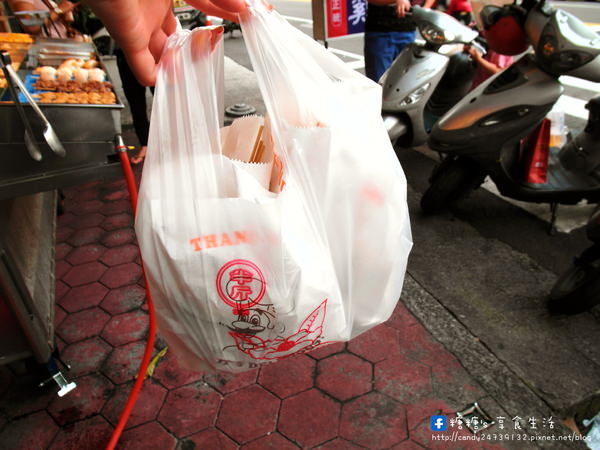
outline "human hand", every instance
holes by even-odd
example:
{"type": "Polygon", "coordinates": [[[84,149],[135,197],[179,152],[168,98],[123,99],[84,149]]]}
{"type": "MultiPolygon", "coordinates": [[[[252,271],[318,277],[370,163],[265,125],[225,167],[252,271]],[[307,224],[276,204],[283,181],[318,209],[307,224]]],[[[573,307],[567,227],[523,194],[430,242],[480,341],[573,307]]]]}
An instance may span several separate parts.
{"type": "MultiPolygon", "coordinates": [[[[140,83],[147,86],[152,86],[155,82],[157,65],[168,36],[175,31],[177,23],[172,11],[172,0],[86,0],[86,2],[102,21],[110,34],[120,45],[134,74],[140,83]]],[[[189,4],[208,15],[218,16],[228,20],[237,21],[237,14],[246,8],[244,0],[186,0],[189,4]]]]}
{"type": "Polygon", "coordinates": [[[56,20],[60,17],[66,22],[73,22],[74,19],[73,12],[77,5],[67,0],[62,0],[64,1],[60,1],[54,11],[51,11],[50,16],[52,20],[56,20]]]}
{"type": "Polygon", "coordinates": [[[396,5],[396,12],[399,17],[404,17],[411,7],[412,6],[409,0],[397,0],[395,1],[396,5]]]}
{"type": "Polygon", "coordinates": [[[469,45],[465,45],[465,49],[474,60],[478,62],[479,61],[482,59],[482,54],[474,47],[469,45]]]}

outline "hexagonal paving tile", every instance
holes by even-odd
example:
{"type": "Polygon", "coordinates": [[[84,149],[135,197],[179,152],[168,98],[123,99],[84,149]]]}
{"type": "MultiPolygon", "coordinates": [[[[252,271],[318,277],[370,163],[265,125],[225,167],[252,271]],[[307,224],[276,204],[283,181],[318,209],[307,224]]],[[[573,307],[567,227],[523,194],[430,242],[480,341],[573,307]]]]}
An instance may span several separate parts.
{"type": "Polygon", "coordinates": [[[68,345],[65,349],[61,351],[61,356],[63,360],[69,363],[72,367],[68,374],[69,378],[77,377],[94,372],[98,371],[113,348],[98,337],[93,338],[78,342],[74,344],[68,345]]]}
{"type": "Polygon", "coordinates": [[[316,386],[328,393],[339,400],[344,401],[370,391],[372,389],[373,369],[370,363],[361,359],[354,355],[347,353],[340,353],[319,361],[317,368],[316,386]]]}
{"type": "Polygon", "coordinates": [[[69,237],[74,233],[73,229],[67,226],[61,226],[57,227],[55,238],[57,243],[59,243],[66,242],[69,237]]]}
{"type": "Polygon", "coordinates": [[[62,214],[57,216],[57,230],[64,227],[68,227],[69,225],[76,217],[72,212],[66,212],[62,214]]]}
{"type": "Polygon", "coordinates": [[[72,287],[74,287],[94,282],[100,279],[107,270],[107,267],[98,262],[91,262],[76,266],[75,266],[68,271],[62,278],[65,283],[72,287]]]}
{"type": "Polygon", "coordinates": [[[55,266],[55,277],[57,280],[62,278],[65,274],[71,270],[72,266],[65,261],[63,260],[59,260],[61,261],[56,261],[55,266]]]}
{"type": "Polygon", "coordinates": [[[251,442],[246,444],[241,447],[242,450],[297,450],[299,447],[290,441],[280,434],[275,432],[251,442]]]}
{"type": "Polygon", "coordinates": [[[354,443],[370,448],[388,448],[406,439],[407,437],[406,414],[402,405],[378,392],[372,392],[344,404],[342,411],[340,429],[340,436],[354,443]]]}
{"type": "Polygon", "coordinates": [[[73,312],[99,305],[109,290],[97,281],[86,285],[78,286],[73,288],[59,300],[59,305],[69,312],[73,312]]]}
{"type": "Polygon", "coordinates": [[[48,407],[48,411],[57,423],[62,426],[88,417],[92,415],[100,412],[106,402],[114,393],[114,385],[104,377],[98,374],[92,374],[76,379],[77,388],[73,390],[67,395],[63,397],[56,397],[48,407]]]}
{"type": "Polygon", "coordinates": [[[130,311],[139,307],[145,302],[146,298],[145,289],[136,284],[111,289],[102,302],[100,306],[111,314],[116,315],[130,311]]]}
{"type": "Polygon", "coordinates": [[[131,211],[131,204],[129,200],[119,200],[111,202],[104,203],[100,211],[103,214],[107,216],[118,214],[131,211]]]}
{"type": "Polygon", "coordinates": [[[134,262],[138,255],[139,255],[139,251],[137,246],[131,244],[127,244],[122,246],[111,248],[102,256],[101,261],[108,266],[113,266],[130,262],[134,262]]]}
{"type": "Polygon", "coordinates": [[[112,289],[136,283],[142,276],[142,271],[141,266],[135,263],[127,263],[111,267],[105,272],[100,281],[108,287],[112,289]]]}
{"type": "Polygon", "coordinates": [[[60,260],[65,258],[70,252],[73,248],[72,246],[67,243],[63,242],[56,244],[55,249],[55,256],[56,260],[60,260]]]}
{"type": "Polygon", "coordinates": [[[167,398],[160,412],[158,419],[166,428],[179,437],[184,437],[205,429],[214,424],[218,409],[221,402],[221,396],[203,382],[199,382],[172,390],[168,394],[167,398]]]}
{"type": "Polygon", "coordinates": [[[406,307],[401,299],[397,304],[390,318],[384,323],[387,325],[400,330],[415,324],[419,324],[418,320],[414,316],[406,307]]]}
{"type": "MultiPolygon", "coordinates": [[[[125,189],[126,187],[126,182],[124,178],[120,177],[114,179],[109,182],[105,183],[105,186],[109,186],[107,187],[114,190],[121,189],[125,189]]],[[[134,168],[134,175],[136,182],[139,182],[139,173],[136,172],[135,167],[134,168]]]]}
{"type": "Polygon", "coordinates": [[[226,396],[223,400],[217,421],[217,427],[241,444],[258,438],[275,430],[280,400],[257,384],[249,387],[236,391],[226,396]]]}
{"type": "Polygon", "coordinates": [[[58,432],[59,428],[46,411],[41,411],[22,418],[12,423],[10,427],[5,428],[0,434],[0,441],[2,448],[9,449],[31,449],[46,448],[58,432]]]}
{"type": "Polygon", "coordinates": [[[311,448],[337,436],[340,416],[340,404],[313,388],[309,390],[288,398],[283,401],[280,413],[278,427],[279,432],[296,443],[303,448],[311,448]]]}
{"type": "Polygon", "coordinates": [[[420,362],[431,367],[439,367],[441,364],[455,359],[451,353],[447,351],[443,345],[433,338],[429,332],[419,323],[415,325],[404,327],[399,330],[400,336],[400,341],[402,348],[402,353],[412,359],[420,362]]]}
{"type": "Polygon", "coordinates": [[[108,193],[103,196],[103,200],[106,201],[112,201],[119,200],[128,199],[128,193],[126,190],[120,189],[108,193]]]}
{"type": "Polygon", "coordinates": [[[102,240],[102,243],[107,247],[117,247],[134,242],[135,238],[135,231],[131,228],[125,228],[123,229],[117,230],[109,232],[102,240]]]}
{"type": "Polygon", "coordinates": [[[132,216],[128,213],[118,213],[120,214],[111,215],[107,217],[101,225],[106,231],[111,231],[132,226],[133,224],[132,216]]]}
{"type": "Polygon", "coordinates": [[[145,349],[145,341],[137,341],[114,349],[104,365],[102,371],[110,380],[116,384],[121,384],[133,379],[137,374],[145,349]]]}
{"type": "Polygon", "coordinates": [[[55,334],[55,339],[56,347],[60,353],[61,352],[62,352],[67,345],[65,341],[60,338],[60,336],[56,335],[55,334]]]}
{"type": "Polygon", "coordinates": [[[58,335],[64,339],[68,343],[72,343],[95,336],[100,334],[105,325],[111,317],[99,308],[92,308],[70,314],[61,322],[57,329],[58,335]]]}
{"type": "Polygon", "coordinates": [[[70,287],[65,284],[65,283],[58,279],[56,279],[55,284],[55,300],[57,301],[61,299],[70,289],[70,287]]]}
{"type": "Polygon", "coordinates": [[[150,422],[150,423],[130,429],[124,432],[120,440],[118,449],[123,450],[132,450],[143,449],[172,450],[176,448],[177,440],[157,422],[150,422]]]}
{"type": "Polygon", "coordinates": [[[215,373],[211,373],[204,375],[203,379],[217,391],[224,395],[248,386],[254,384],[256,381],[258,373],[258,369],[254,369],[238,374],[222,372],[215,373]]]}
{"type": "Polygon", "coordinates": [[[157,380],[162,384],[169,389],[171,389],[186,385],[201,380],[203,376],[203,373],[190,371],[182,367],[174,353],[171,351],[167,351],[166,355],[160,360],[154,372],[153,378],[157,380]]]}
{"type": "Polygon", "coordinates": [[[323,345],[307,353],[310,357],[317,359],[317,360],[322,359],[337,353],[343,352],[346,348],[346,342],[334,342],[334,343],[323,345]]]}
{"type": "Polygon", "coordinates": [[[348,344],[348,351],[372,362],[378,362],[383,360],[400,352],[401,348],[398,331],[384,324],[382,324],[364,333],[352,340],[348,344]]]}
{"type": "Polygon", "coordinates": [[[108,342],[114,346],[119,346],[142,339],[146,335],[149,324],[148,314],[143,311],[138,309],[130,312],[114,316],[110,320],[102,332],[102,337],[108,342]]]}
{"type": "MultiPolygon", "coordinates": [[[[168,391],[158,383],[150,379],[144,381],[133,409],[126,425],[127,428],[132,428],[143,423],[156,419],[165,399],[168,391]]],[[[114,425],[116,425],[120,417],[133,386],[132,382],[117,387],[115,395],[107,402],[102,411],[103,416],[114,425]]]]}
{"type": "Polygon", "coordinates": [[[315,450],[360,450],[364,449],[364,447],[357,445],[346,440],[341,438],[336,438],[322,445],[315,448],[315,450]]]}
{"type": "Polygon", "coordinates": [[[82,189],[78,186],[79,189],[74,189],[74,192],[72,196],[67,196],[67,198],[81,202],[85,201],[98,199],[100,191],[97,187],[89,187],[82,189]]]}
{"type": "Polygon", "coordinates": [[[311,388],[314,384],[314,380],[316,363],[313,359],[304,354],[299,354],[279,361],[275,364],[268,365],[261,367],[258,380],[259,384],[282,399],[311,388]]]}
{"type": "Polygon", "coordinates": [[[92,213],[99,211],[104,207],[104,203],[99,200],[93,199],[89,199],[91,200],[80,201],[71,205],[73,206],[69,208],[69,211],[76,215],[84,215],[92,213]]]}
{"type": "Polygon", "coordinates": [[[91,244],[99,241],[106,232],[101,228],[97,227],[93,227],[80,230],[75,230],[69,237],[66,241],[70,244],[75,247],[79,247],[87,244],[91,244]]]}
{"type": "Polygon", "coordinates": [[[77,230],[82,229],[97,227],[104,221],[105,217],[97,212],[88,214],[77,216],[69,223],[69,226],[77,230]]]}
{"type": "Polygon", "coordinates": [[[382,392],[399,401],[406,404],[410,404],[432,392],[431,373],[430,368],[415,361],[409,359],[403,355],[397,355],[375,365],[375,387],[378,391],[382,392]]]}
{"type": "MultiPolygon", "coordinates": [[[[112,432],[112,427],[103,417],[96,415],[93,417],[77,422],[71,426],[62,428],[49,448],[49,450],[68,450],[99,449],[104,448],[111,438],[112,432]]],[[[43,447],[34,447],[38,449],[43,447]]]]}
{"type": "Polygon", "coordinates": [[[64,309],[57,305],[55,306],[55,310],[54,323],[57,328],[59,324],[66,318],[67,314],[64,310],[64,309]]]}
{"type": "Polygon", "coordinates": [[[197,450],[205,449],[234,450],[239,448],[237,444],[222,432],[214,428],[209,428],[205,430],[187,437],[181,443],[180,450],[191,449],[199,449],[197,450]]]}
{"type": "Polygon", "coordinates": [[[106,250],[106,247],[96,244],[88,244],[83,246],[75,248],[71,251],[65,259],[68,262],[73,265],[78,265],[97,260],[103,255],[106,250]]]}

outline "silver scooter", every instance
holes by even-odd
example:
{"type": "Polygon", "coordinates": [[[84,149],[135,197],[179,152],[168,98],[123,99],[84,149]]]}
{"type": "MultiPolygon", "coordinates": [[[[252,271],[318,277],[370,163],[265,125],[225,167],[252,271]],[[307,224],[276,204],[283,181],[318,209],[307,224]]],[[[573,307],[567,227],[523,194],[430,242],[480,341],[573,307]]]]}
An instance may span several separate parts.
{"type": "MultiPolygon", "coordinates": [[[[559,78],[562,74],[596,82],[600,81],[600,37],[576,17],[560,9],[555,9],[545,0],[526,0],[520,5],[525,15],[524,29],[534,53],[527,53],[506,69],[487,80],[467,95],[436,123],[430,134],[428,143],[430,148],[446,155],[445,160],[434,171],[430,179],[430,186],[422,197],[421,206],[425,213],[434,213],[455,203],[483,182],[484,178],[489,175],[503,196],[527,202],[549,203],[552,207],[552,225],[556,216],[557,204],[575,204],[583,200],[593,203],[600,202],[600,141],[594,127],[588,127],[560,149],[551,147],[546,182],[539,184],[526,183],[523,175],[522,140],[538,127],[562,94],[563,88],[559,78]]],[[[596,99],[587,104],[592,118],[596,99]]]]}
{"type": "Polygon", "coordinates": [[[478,32],[466,26],[451,16],[442,12],[413,6],[407,14],[415,23],[424,41],[412,43],[403,50],[383,75],[379,82],[383,87],[382,111],[385,125],[392,142],[397,141],[402,147],[411,147],[425,143],[432,124],[447,111],[469,91],[475,73],[476,65],[463,49],[464,44],[479,45],[475,44],[478,32]],[[453,43],[459,50],[450,55],[443,52],[453,43]]]}

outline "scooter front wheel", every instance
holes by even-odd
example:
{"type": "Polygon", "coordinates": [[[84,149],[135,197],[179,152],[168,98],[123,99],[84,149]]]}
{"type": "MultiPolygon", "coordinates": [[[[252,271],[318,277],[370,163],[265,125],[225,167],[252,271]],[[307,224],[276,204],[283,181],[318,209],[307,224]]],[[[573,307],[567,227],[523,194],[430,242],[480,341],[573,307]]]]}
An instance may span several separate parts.
{"type": "Polygon", "coordinates": [[[485,175],[474,161],[463,158],[448,157],[435,169],[430,180],[430,186],[423,195],[420,205],[424,214],[434,214],[452,206],[465,197],[472,191],[480,186],[484,179],[485,175]]]}
{"type": "Polygon", "coordinates": [[[580,257],[558,280],[555,284],[552,290],[547,304],[549,311],[553,314],[566,314],[570,315],[582,313],[592,308],[596,305],[600,304],[600,258],[594,261],[586,261],[580,257]]]}

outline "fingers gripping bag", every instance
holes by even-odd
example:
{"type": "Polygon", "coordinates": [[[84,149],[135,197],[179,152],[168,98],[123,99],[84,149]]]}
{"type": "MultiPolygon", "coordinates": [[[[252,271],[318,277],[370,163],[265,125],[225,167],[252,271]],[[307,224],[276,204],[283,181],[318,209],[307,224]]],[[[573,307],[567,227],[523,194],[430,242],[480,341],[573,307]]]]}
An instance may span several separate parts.
{"type": "MultiPolygon", "coordinates": [[[[155,305],[159,330],[185,367],[194,370],[221,370],[240,372],[330,343],[346,340],[387,319],[398,300],[411,244],[404,175],[386,138],[382,123],[370,119],[361,125],[370,130],[372,121],[379,137],[363,137],[360,142],[370,142],[359,150],[332,117],[336,109],[356,108],[364,119],[366,106],[374,113],[376,106],[362,103],[373,86],[353,77],[328,54],[313,56],[315,49],[302,53],[312,65],[303,68],[304,73],[290,75],[281,58],[288,50],[269,51],[268,61],[249,45],[268,109],[268,118],[246,117],[225,128],[221,127],[223,83],[222,28],[202,28],[191,31],[181,30],[169,37],[159,64],[147,154],[140,188],[135,228],[155,305]],[[334,98],[346,96],[339,89],[348,74],[349,88],[360,97],[336,106],[334,98]],[[308,78],[318,90],[304,95],[288,83],[305,83],[308,78]],[[242,156],[249,142],[252,156],[242,156]],[[334,71],[325,71],[321,65],[336,67],[334,71]]],[[[267,32],[271,20],[282,26],[277,31],[289,33],[290,26],[260,3],[244,16],[244,29],[263,51],[278,37],[267,32]]]]}

